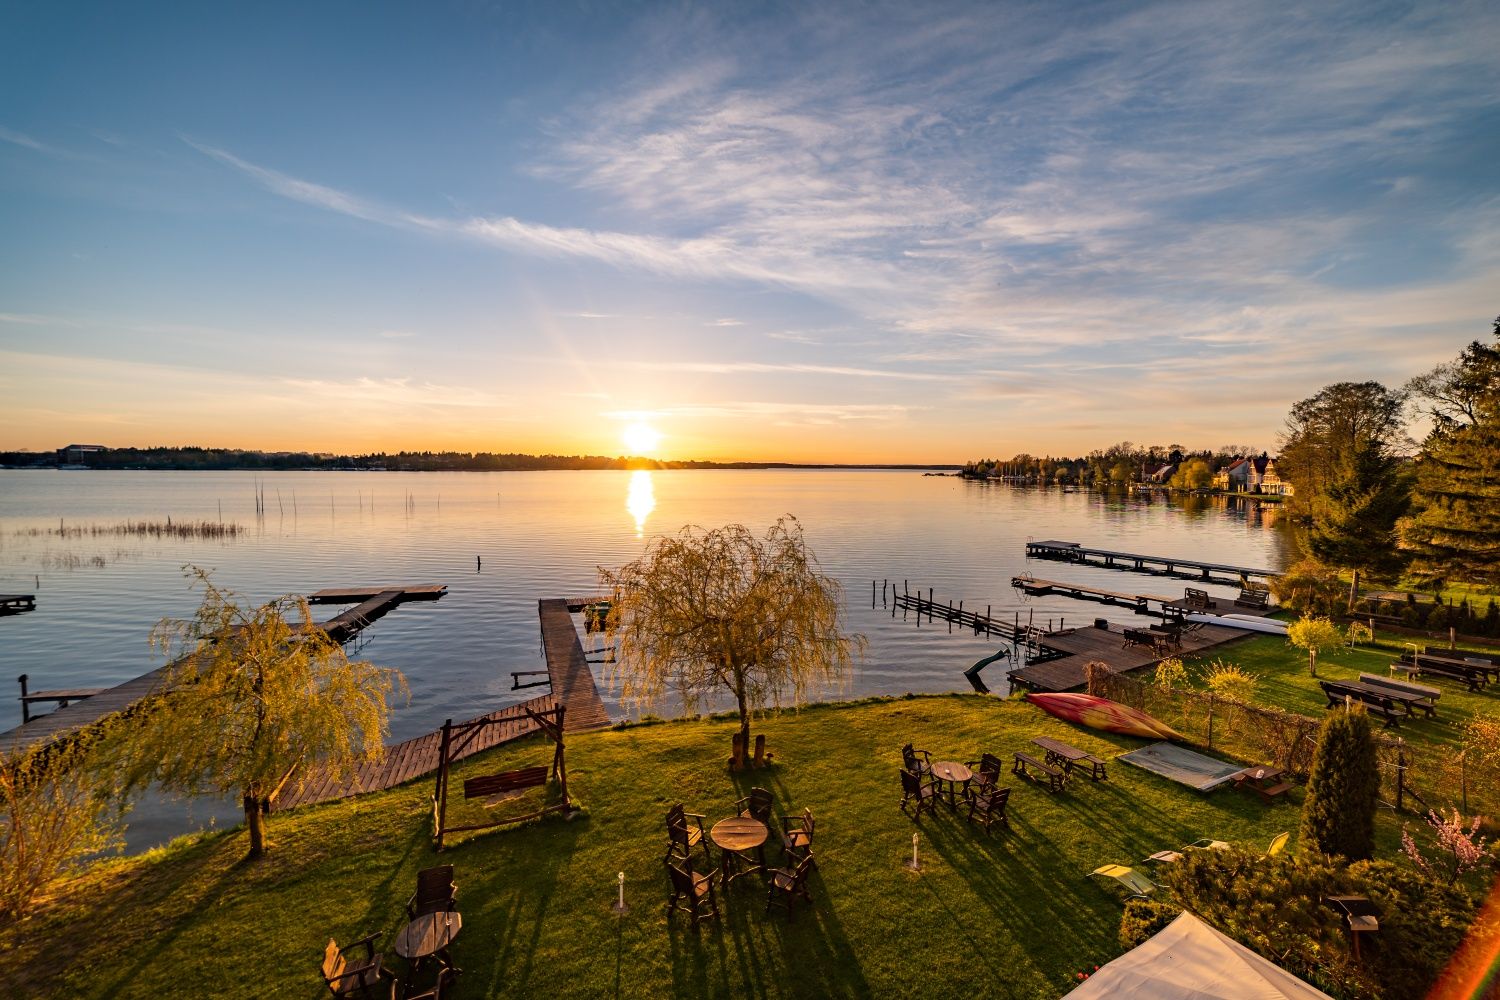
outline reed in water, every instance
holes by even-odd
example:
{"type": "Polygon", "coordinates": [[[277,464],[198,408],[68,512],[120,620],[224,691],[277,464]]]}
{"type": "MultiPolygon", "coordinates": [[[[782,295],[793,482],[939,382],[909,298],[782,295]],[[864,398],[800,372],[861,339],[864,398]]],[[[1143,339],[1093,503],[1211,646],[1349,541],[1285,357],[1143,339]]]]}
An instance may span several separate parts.
{"type": "Polygon", "coordinates": [[[57,527],[20,529],[13,533],[20,536],[45,536],[67,538],[78,538],[88,536],[122,536],[219,539],[238,536],[244,532],[244,527],[236,523],[226,523],[203,520],[197,521],[175,521],[168,517],[165,521],[129,521],[106,524],[65,525],[61,520],[57,527]]]}

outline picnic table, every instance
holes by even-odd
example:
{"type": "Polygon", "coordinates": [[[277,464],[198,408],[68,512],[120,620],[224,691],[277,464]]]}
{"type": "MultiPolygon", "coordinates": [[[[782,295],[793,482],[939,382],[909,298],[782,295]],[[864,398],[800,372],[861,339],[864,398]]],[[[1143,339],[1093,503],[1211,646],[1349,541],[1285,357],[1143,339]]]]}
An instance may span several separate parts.
{"type": "Polygon", "coordinates": [[[957,786],[968,782],[973,776],[972,770],[962,763],[948,761],[933,763],[931,770],[933,775],[937,780],[948,783],[948,800],[951,808],[956,810],[956,794],[957,786]]]}
{"type": "Polygon", "coordinates": [[[1243,769],[1231,776],[1234,787],[1254,792],[1268,802],[1290,790],[1292,784],[1284,780],[1284,769],[1268,766],[1258,766],[1243,769]]]}
{"type": "Polygon", "coordinates": [[[1035,737],[1031,742],[1045,751],[1047,763],[1054,766],[1062,766],[1069,774],[1075,769],[1080,769],[1092,780],[1096,781],[1106,779],[1105,762],[1093,755],[1077,749],[1058,740],[1047,737],[1035,737]]]}
{"type": "Polygon", "coordinates": [[[710,831],[710,838],[723,852],[722,883],[727,888],[737,876],[765,871],[764,845],[769,835],[768,827],[760,821],[748,816],[735,816],[717,822],[710,831]],[[743,855],[745,851],[757,850],[758,861],[753,861],[743,855]]]}

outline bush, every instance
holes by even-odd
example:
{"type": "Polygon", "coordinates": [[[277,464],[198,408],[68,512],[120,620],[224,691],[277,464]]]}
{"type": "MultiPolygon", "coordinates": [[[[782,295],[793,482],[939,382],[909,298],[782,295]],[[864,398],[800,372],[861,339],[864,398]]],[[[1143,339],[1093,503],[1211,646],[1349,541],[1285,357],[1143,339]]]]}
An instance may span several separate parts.
{"type": "Polygon", "coordinates": [[[1255,675],[1244,671],[1237,665],[1215,660],[1207,669],[1204,676],[1207,687],[1216,695],[1241,704],[1252,704],[1259,678],[1255,675]]]}
{"type": "Polygon", "coordinates": [[[1172,657],[1159,662],[1156,667],[1153,680],[1155,685],[1164,691],[1179,690],[1187,687],[1187,672],[1181,658],[1172,657]]]}
{"type": "Polygon", "coordinates": [[[1474,903],[1465,892],[1385,861],[1364,861],[1345,867],[1316,856],[1261,859],[1241,851],[1190,851],[1162,873],[1174,901],[1248,947],[1331,994],[1355,1000],[1392,1000],[1423,996],[1464,937],[1475,913],[1474,903]],[[1329,895],[1367,895],[1382,911],[1378,948],[1365,949],[1362,964],[1355,964],[1339,915],[1321,901],[1329,895]]]}
{"type": "Polygon", "coordinates": [[[1374,849],[1375,818],[1380,782],[1376,745],[1367,715],[1361,707],[1356,706],[1330,712],[1321,726],[1308,781],[1301,822],[1299,842],[1303,850],[1354,860],[1370,859],[1374,849]]]}
{"type": "Polygon", "coordinates": [[[1128,950],[1139,945],[1169,925],[1182,911],[1181,907],[1168,901],[1135,899],[1127,902],[1120,922],[1119,939],[1121,947],[1128,950]]]}
{"type": "Polygon", "coordinates": [[[1280,604],[1306,615],[1325,615],[1337,613],[1344,608],[1347,589],[1334,570],[1312,559],[1303,559],[1289,568],[1284,574],[1270,578],[1270,589],[1280,604]]]}
{"type": "Polygon", "coordinates": [[[1373,641],[1373,632],[1366,623],[1355,621],[1349,623],[1345,634],[1347,644],[1352,647],[1362,644],[1367,644],[1373,641]]]}

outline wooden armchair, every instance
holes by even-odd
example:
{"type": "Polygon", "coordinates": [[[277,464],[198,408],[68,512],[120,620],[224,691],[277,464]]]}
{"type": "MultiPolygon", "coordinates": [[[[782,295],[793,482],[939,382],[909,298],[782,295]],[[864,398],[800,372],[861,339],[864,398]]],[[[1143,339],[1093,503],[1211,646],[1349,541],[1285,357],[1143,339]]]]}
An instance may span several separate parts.
{"type": "Polygon", "coordinates": [[[903,767],[907,770],[925,777],[931,775],[931,763],[929,751],[914,749],[913,745],[909,743],[902,747],[903,767]]]}
{"type": "Polygon", "coordinates": [[[804,857],[811,857],[814,828],[814,817],[809,808],[805,808],[799,816],[783,816],[781,820],[783,829],[781,841],[784,858],[799,861],[804,857]]]}
{"type": "Polygon", "coordinates": [[[977,792],[969,796],[969,810],[967,818],[970,822],[981,823],[988,835],[993,825],[997,822],[1008,830],[1009,826],[1006,810],[1010,788],[991,788],[990,790],[977,792]]]}
{"type": "Polygon", "coordinates": [[[419,871],[417,878],[417,889],[405,905],[408,921],[424,914],[451,911],[456,908],[456,884],[453,879],[453,865],[441,865],[419,871]]]}
{"type": "Polygon", "coordinates": [[[737,816],[748,816],[770,826],[774,801],[772,793],[762,787],[753,787],[749,795],[738,799],[735,804],[737,816]]]}
{"type": "Polygon", "coordinates": [[[690,868],[684,869],[668,862],[667,867],[672,888],[672,894],[668,903],[668,915],[677,910],[683,910],[691,915],[694,930],[705,911],[712,917],[719,917],[714,887],[719,874],[716,869],[703,874],[695,874],[690,868]]]}
{"type": "Polygon", "coordinates": [[[984,753],[979,761],[967,761],[965,765],[973,772],[973,776],[969,784],[965,788],[965,794],[968,795],[989,790],[997,784],[1003,765],[999,758],[989,753],[984,753]]]}
{"type": "Polygon", "coordinates": [[[321,970],[324,981],[335,997],[359,997],[365,1000],[378,1000],[383,996],[389,998],[397,977],[382,966],[382,956],[375,951],[374,943],[379,934],[372,934],[342,947],[331,937],[326,945],[321,970]],[[347,953],[361,947],[365,949],[363,964],[352,965],[346,957],[347,953]],[[381,989],[382,980],[389,984],[381,989]]]}
{"type": "Polygon", "coordinates": [[[788,913],[788,920],[792,919],[795,899],[800,896],[806,903],[811,904],[811,896],[806,884],[808,876],[813,866],[813,857],[809,854],[801,859],[794,868],[782,868],[774,871],[769,882],[766,913],[769,913],[772,905],[784,905],[788,913]]]}
{"type": "Polygon", "coordinates": [[[903,796],[900,804],[903,811],[907,810],[910,804],[915,803],[914,817],[919,819],[923,811],[935,813],[939,792],[936,781],[930,777],[924,777],[910,770],[901,769],[901,777],[903,796]]]}
{"type": "Polygon", "coordinates": [[[669,862],[674,853],[679,853],[691,869],[691,851],[694,846],[701,845],[707,866],[712,868],[712,859],[709,853],[707,838],[702,822],[704,817],[700,814],[692,814],[686,813],[682,804],[678,803],[668,811],[665,821],[669,838],[669,844],[664,860],[669,862]]]}

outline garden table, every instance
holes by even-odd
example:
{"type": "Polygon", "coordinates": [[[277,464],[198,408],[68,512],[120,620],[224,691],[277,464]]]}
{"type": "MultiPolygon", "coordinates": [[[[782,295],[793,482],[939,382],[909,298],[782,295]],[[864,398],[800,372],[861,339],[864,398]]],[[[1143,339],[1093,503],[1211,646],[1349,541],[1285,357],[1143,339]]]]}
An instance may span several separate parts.
{"type": "Polygon", "coordinates": [[[441,965],[456,975],[461,971],[453,966],[447,949],[462,927],[461,914],[456,911],[440,911],[419,915],[404,926],[396,938],[395,947],[397,954],[412,961],[415,967],[428,957],[436,956],[441,965]]]}
{"type": "Polygon", "coordinates": [[[715,823],[710,832],[710,838],[723,852],[722,883],[726,888],[738,876],[765,871],[764,845],[769,835],[768,827],[760,821],[748,816],[734,816],[715,823]],[[758,861],[752,861],[744,856],[744,852],[756,849],[758,861]]]}
{"type": "Polygon", "coordinates": [[[972,770],[964,764],[956,762],[937,762],[932,765],[931,771],[935,779],[948,783],[948,798],[950,807],[956,811],[956,794],[957,786],[968,782],[973,776],[972,770]]]}

